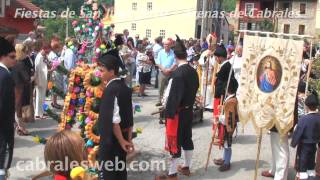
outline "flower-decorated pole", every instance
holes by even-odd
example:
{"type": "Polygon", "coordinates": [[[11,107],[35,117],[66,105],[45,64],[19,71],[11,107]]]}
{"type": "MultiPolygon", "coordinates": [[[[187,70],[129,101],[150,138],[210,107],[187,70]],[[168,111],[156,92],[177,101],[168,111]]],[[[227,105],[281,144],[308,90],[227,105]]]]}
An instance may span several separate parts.
{"type": "Polygon", "coordinates": [[[48,88],[49,92],[53,93],[61,97],[61,98],[65,98],[66,95],[65,94],[63,90],[57,88],[53,82],[49,81],[48,84],[48,88]]]}
{"type": "Polygon", "coordinates": [[[50,117],[54,120],[58,122],[60,122],[60,118],[58,114],[54,113],[51,109],[47,104],[43,104],[43,109],[48,115],[50,117]]]}

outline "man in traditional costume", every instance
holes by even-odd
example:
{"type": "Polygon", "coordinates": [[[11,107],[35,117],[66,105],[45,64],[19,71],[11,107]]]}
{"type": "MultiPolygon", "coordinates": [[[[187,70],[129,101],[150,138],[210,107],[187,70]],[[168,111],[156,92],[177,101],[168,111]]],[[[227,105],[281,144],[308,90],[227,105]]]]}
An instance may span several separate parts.
{"type": "Polygon", "coordinates": [[[192,155],[194,147],[192,139],[192,129],[193,107],[195,100],[196,94],[199,87],[199,81],[198,76],[196,71],[193,67],[188,64],[187,60],[187,56],[186,47],[177,35],[177,40],[174,49],[174,53],[178,64],[178,68],[174,71],[169,81],[168,86],[166,90],[168,96],[166,100],[164,100],[166,112],[166,150],[169,151],[173,158],[170,161],[170,166],[168,175],[164,176],[157,176],[156,179],[161,179],[176,180],[178,171],[185,175],[190,176],[190,170],[192,155]],[[181,148],[183,148],[185,160],[184,164],[180,167],[177,166],[177,162],[181,155],[181,148]]]}
{"type": "Polygon", "coordinates": [[[202,53],[199,60],[199,68],[198,72],[200,77],[201,77],[200,82],[200,89],[201,95],[203,99],[203,104],[204,108],[212,110],[213,108],[213,86],[212,81],[213,83],[213,77],[218,67],[216,66],[215,59],[213,53],[215,49],[216,45],[216,39],[215,35],[209,34],[207,37],[207,42],[209,46],[209,48],[202,53]]]}
{"type": "Polygon", "coordinates": [[[103,168],[100,173],[100,180],[127,180],[126,161],[126,155],[133,151],[132,136],[133,119],[132,100],[132,91],[125,83],[125,82],[118,77],[119,71],[119,64],[120,60],[115,56],[107,54],[99,58],[98,63],[100,69],[103,75],[102,79],[108,82],[108,83],[104,91],[100,106],[99,118],[98,123],[100,138],[100,144],[99,157],[100,163],[107,165],[108,168],[103,168]],[[113,164],[110,166],[110,161],[113,164]]]}
{"type": "Polygon", "coordinates": [[[315,161],[317,146],[320,141],[320,115],[318,111],[319,101],[318,96],[316,92],[314,92],[306,98],[305,102],[306,108],[308,113],[300,117],[296,128],[293,134],[292,139],[291,146],[294,147],[298,146],[297,151],[296,166],[297,173],[297,177],[301,180],[306,180],[312,177],[314,178],[316,176],[315,171],[315,161]]]}
{"type": "Polygon", "coordinates": [[[238,113],[237,109],[238,103],[236,96],[236,94],[238,87],[238,83],[236,79],[232,79],[229,85],[227,97],[224,102],[223,111],[224,109],[224,115],[221,115],[219,119],[220,123],[224,126],[223,136],[224,142],[224,150],[223,159],[215,159],[214,162],[216,165],[220,166],[218,170],[222,172],[230,170],[231,166],[231,162],[232,148],[231,150],[233,134],[236,128],[238,117],[238,113]]]}
{"type": "Polygon", "coordinates": [[[234,74],[231,63],[227,60],[227,52],[224,46],[222,44],[221,46],[217,46],[216,51],[215,49],[214,55],[218,64],[220,64],[220,69],[216,75],[215,85],[214,106],[214,119],[216,119],[218,118],[220,114],[219,108],[220,103],[225,97],[225,92],[227,87],[229,76],[230,72],[231,73],[230,80],[231,80],[235,79],[234,74]]]}

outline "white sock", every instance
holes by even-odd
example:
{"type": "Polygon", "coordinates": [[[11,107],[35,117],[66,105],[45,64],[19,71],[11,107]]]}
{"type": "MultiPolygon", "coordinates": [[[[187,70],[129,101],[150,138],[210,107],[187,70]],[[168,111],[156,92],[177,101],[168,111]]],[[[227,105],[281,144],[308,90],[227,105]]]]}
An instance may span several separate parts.
{"type": "Polygon", "coordinates": [[[307,170],[307,172],[308,176],[315,177],[316,175],[315,170],[307,170]]]}
{"type": "Polygon", "coordinates": [[[193,150],[184,150],[184,163],[183,167],[189,167],[190,169],[191,165],[193,152],[193,150]]]}
{"type": "Polygon", "coordinates": [[[0,169],[0,176],[3,175],[5,175],[6,174],[4,169],[0,169]]]}
{"type": "Polygon", "coordinates": [[[299,174],[299,178],[302,180],[304,179],[308,179],[308,173],[304,172],[300,172],[299,174]]]}
{"type": "Polygon", "coordinates": [[[177,164],[178,158],[172,158],[170,161],[169,175],[172,175],[177,173],[177,164]]]}

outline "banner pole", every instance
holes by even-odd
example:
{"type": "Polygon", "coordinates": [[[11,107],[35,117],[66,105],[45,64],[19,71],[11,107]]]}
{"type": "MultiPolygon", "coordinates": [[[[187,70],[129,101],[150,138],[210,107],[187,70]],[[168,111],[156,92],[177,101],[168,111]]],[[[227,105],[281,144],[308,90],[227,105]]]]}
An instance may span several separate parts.
{"type": "Polygon", "coordinates": [[[308,67],[307,76],[306,82],[305,97],[307,97],[308,90],[310,77],[311,72],[313,63],[312,50],[313,46],[313,42],[311,40],[310,51],[310,59],[308,67]]]}
{"type": "Polygon", "coordinates": [[[262,134],[262,128],[260,128],[259,131],[259,135],[257,139],[257,143],[258,147],[257,149],[256,164],[255,169],[254,180],[257,180],[259,166],[260,154],[261,150],[262,134]]]}

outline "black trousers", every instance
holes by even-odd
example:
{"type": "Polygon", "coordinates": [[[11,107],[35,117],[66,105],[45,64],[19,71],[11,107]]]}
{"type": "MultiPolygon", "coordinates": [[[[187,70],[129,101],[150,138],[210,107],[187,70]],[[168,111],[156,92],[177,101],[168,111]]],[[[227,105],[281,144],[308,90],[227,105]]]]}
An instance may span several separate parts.
{"type": "Polygon", "coordinates": [[[192,138],[192,127],[193,113],[192,108],[188,109],[185,109],[180,111],[179,114],[178,138],[178,153],[172,155],[173,158],[180,158],[181,156],[181,149],[186,150],[194,150],[194,146],[192,138]]]}
{"type": "Polygon", "coordinates": [[[155,69],[156,73],[155,80],[155,88],[158,88],[159,80],[158,79],[159,73],[159,69],[157,66],[155,69]]]}
{"type": "MultiPolygon", "coordinates": [[[[102,169],[100,170],[100,174],[99,179],[102,180],[127,180],[127,175],[126,158],[127,154],[122,148],[114,136],[114,139],[113,146],[108,148],[109,149],[105,149],[104,150],[103,145],[100,150],[100,155],[103,154],[107,154],[106,156],[101,158],[99,163],[103,163],[102,169]],[[113,162],[112,163],[112,164],[109,163],[113,162]]],[[[124,134],[123,134],[125,139],[128,139],[128,134],[126,133],[124,134]]]]}
{"type": "Polygon", "coordinates": [[[13,154],[14,138],[10,136],[7,136],[2,133],[0,133],[0,169],[8,169],[10,168],[13,154]]]}
{"type": "Polygon", "coordinates": [[[308,170],[314,170],[315,168],[315,159],[316,153],[317,147],[316,149],[316,144],[312,144],[302,143],[303,144],[299,144],[297,152],[298,154],[298,167],[297,171],[301,172],[305,172],[308,170]]]}

